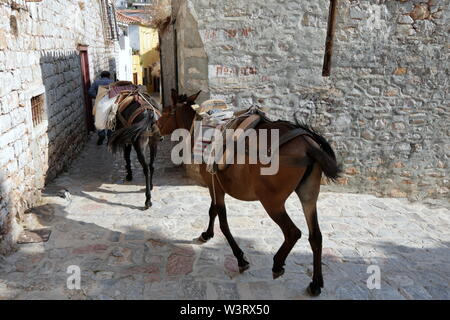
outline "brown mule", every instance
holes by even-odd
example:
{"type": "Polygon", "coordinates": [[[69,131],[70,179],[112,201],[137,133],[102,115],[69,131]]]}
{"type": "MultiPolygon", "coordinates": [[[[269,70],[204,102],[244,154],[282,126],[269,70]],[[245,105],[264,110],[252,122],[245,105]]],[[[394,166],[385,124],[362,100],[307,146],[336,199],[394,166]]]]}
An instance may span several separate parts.
{"type": "MultiPolygon", "coordinates": [[[[288,122],[281,121],[273,122],[264,121],[257,125],[255,129],[280,130],[280,136],[296,128],[301,128],[308,131],[309,135],[299,136],[282,145],[279,150],[280,158],[284,156],[291,156],[298,159],[308,158],[310,164],[302,167],[289,167],[281,166],[275,175],[260,175],[262,164],[231,164],[223,171],[218,171],[216,175],[211,175],[206,169],[206,164],[200,164],[200,172],[204,182],[208,186],[212,201],[209,211],[210,220],[207,230],[200,236],[200,240],[205,242],[214,237],[214,218],[219,217],[220,227],[229,244],[238,263],[241,272],[249,268],[249,264],[240,248],[233,237],[228,226],[226,209],[224,200],[225,194],[244,201],[260,201],[269,215],[281,229],[284,235],[284,242],[274,257],[273,272],[273,279],[280,277],[284,272],[285,260],[297,241],[301,236],[301,232],[286,213],[285,202],[293,191],[297,193],[302,205],[309,231],[309,240],[313,253],[313,279],[308,288],[311,295],[319,295],[323,286],[323,280],[321,267],[322,239],[317,216],[316,202],[319,194],[322,171],[330,179],[335,180],[339,175],[340,171],[333,150],[324,138],[305,126],[296,126],[288,122]]],[[[196,114],[192,107],[199,93],[189,97],[177,95],[176,91],[172,90],[173,105],[165,110],[157,123],[162,135],[169,135],[176,129],[182,129],[190,130],[196,114]]]]}

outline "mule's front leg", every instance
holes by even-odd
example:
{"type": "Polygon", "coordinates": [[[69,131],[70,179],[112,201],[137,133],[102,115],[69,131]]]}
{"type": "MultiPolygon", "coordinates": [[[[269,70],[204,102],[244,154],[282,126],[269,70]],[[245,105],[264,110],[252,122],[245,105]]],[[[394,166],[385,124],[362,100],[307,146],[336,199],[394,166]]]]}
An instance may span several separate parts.
{"type": "Polygon", "coordinates": [[[214,237],[214,227],[215,219],[218,213],[218,212],[213,203],[212,202],[209,211],[209,222],[208,227],[206,231],[202,233],[198,240],[204,243],[208,241],[212,238],[214,237]]]}
{"type": "Polygon", "coordinates": [[[131,164],[131,160],[130,156],[131,156],[132,145],[126,145],[124,149],[124,156],[126,164],[126,170],[127,172],[126,181],[132,181],[133,178],[132,173],[131,164]]]}
{"type": "Polygon", "coordinates": [[[145,209],[149,209],[152,205],[151,198],[151,188],[150,183],[149,166],[146,161],[142,148],[139,142],[137,141],[133,144],[136,151],[138,159],[140,163],[143,168],[143,172],[145,177],[146,183],[146,196],[145,209]]]}
{"type": "Polygon", "coordinates": [[[237,260],[240,274],[249,268],[249,262],[245,258],[243,251],[239,247],[231,233],[228,225],[225,205],[216,205],[215,208],[219,217],[220,227],[222,232],[226,238],[233,252],[233,253],[237,260]]]}

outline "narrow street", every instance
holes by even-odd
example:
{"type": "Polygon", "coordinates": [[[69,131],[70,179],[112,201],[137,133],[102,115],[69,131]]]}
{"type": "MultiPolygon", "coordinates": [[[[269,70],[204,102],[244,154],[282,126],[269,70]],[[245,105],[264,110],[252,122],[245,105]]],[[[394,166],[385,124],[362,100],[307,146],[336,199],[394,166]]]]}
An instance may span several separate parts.
{"type": "MultiPolygon", "coordinates": [[[[82,153],[73,163],[70,169],[45,188],[43,204],[31,210],[42,226],[51,228],[49,242],[20,245],[17,252],[7,257],[0,257],[0,299],[310,299],[305,290],[310,282],[312,270],[312,254],[308,241],[308,232],[298,199],[292,196],[287,203],[288,212],[303,234],[287,260],[285,276],[272,280],[272,258],[282,241],[282,233],[266,214],[259,203],[247,203],[227,198],[230,228],[251,263],[250,269],[241,275],[231,251],[216,222],[215,238],[206,244],[200,245],[194,241],[206,227],[208,220],[209,195],[206,189],[195,185],[183,176],[183,169],[171,167],[169,152],[163,150],[158,157],[152,208],[147,211],[141,210],[145,199],[143,175],[133,152],[135,181],[129,183],[122,180],[125,176],[124,161],[120,155],[114,159],[105,146],[97,147],[93,135],[82,153]],[[69,266],[79,266],[81,273],[81,290],[69,290],[66,285],[69,266]],[[58,195],[66,188],[71,196],[64,198],[58,195]]],[[[397,199],[380,199],[376,196],[322,192],[318,204],[320,221],[324,240],[323,267],[325,286],[319,299],[449,299],[450,273],[450,258],[449,209],[430,207],[397,199]],[[381,273],[381,289],[367,289],[368,269],[372,265],[379,266],[381,273]]]]}

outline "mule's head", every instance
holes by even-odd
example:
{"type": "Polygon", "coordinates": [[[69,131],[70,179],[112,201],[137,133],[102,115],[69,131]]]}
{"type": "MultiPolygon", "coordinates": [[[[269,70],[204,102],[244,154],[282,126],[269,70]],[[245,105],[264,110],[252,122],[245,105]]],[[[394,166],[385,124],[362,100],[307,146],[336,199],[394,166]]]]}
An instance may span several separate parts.
{"type": "Polygon", "coordinates": [[[178,95],[176,90],[172,89],[171,93],[172,105],[168,107],[163,110],[162,115],[157,122],[161,135],[165,136],[173,133],[177,129],[186,127],[188,121],[192,121],[192,119],[188,119],[192,112],[196,113],[192,108],[201,91],[191,96],[183,95],[178,95]]]}
{"type": "Polygon", "coordinates": [[[164,140],[164,138],[160,131],[159,126],[158,128],[157,122],[156,122],[151,125],[150,136],[150,144],[155,144],[164,140]]]}

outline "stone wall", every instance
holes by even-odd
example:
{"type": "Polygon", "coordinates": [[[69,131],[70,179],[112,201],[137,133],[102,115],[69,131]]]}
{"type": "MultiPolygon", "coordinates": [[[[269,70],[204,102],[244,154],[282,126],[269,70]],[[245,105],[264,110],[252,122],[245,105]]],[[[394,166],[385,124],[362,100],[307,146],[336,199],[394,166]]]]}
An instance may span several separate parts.
{"type": "Polygon", "coordinates": [[[407,197],[414,199],[448,197],[449,189],[448,171],[450,134],[449,127],[449,84],[450,38],[448,29],[450,17],[449,0],[364,0],[338,1],[335,43],[330,77],[322,77],[322,70],[329,6],[329,0],[228,1],[184,0],[178,12],[177,28],[179,56],[179,89],[191,93],[199,89],[205,90],[202,100],[208,97],[221,98],[240,109],[255,105],[269,108],[271,117],[307,122],[324,134],[332,144],[344,169],[344,176],[339,182],[347,191],[370,192],[382,196],[407,197]]]}
{"type": "Polygon", "coordinates": [[[115,71],[115,57],[117,44],[104,38],[103,27],[100,17],[99,1],[75,0],[57,0],[28,3],[21,1],[1,0],[0,5],[0,184],[0,255],[10,250],[19,231],[23,212],[39,200],[40,192],[46,182],[52,179],[70,163],[82,147],[87,137],[84,102],[81,78],[80,57],[76,47],[80,44],[88,46],[91,79],[96,78],[101,70],[115,71]],[[34,125],[32,119],[31,98],[44,93],[45,100],[43,118],[41,123],[34,125]]]}

